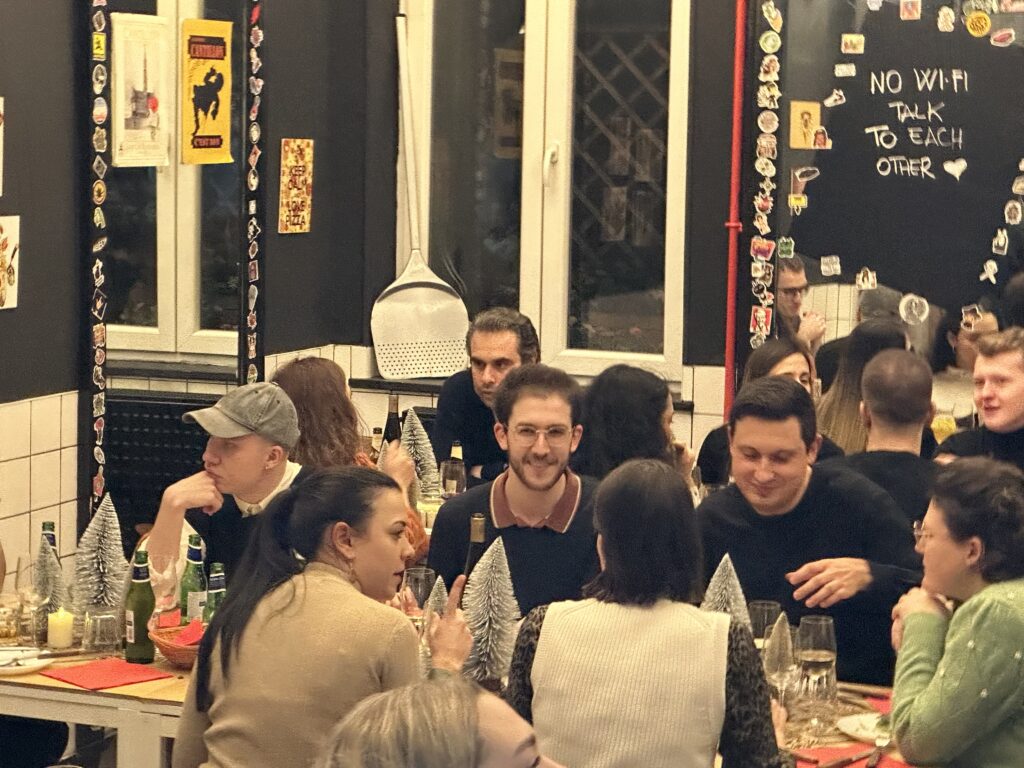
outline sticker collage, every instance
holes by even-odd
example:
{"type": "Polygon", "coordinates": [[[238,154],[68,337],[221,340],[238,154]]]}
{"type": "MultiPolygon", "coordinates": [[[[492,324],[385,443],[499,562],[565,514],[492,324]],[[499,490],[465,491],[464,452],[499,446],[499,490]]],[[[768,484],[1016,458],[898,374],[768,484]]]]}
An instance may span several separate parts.
{"type": "MultiPolygon", "coordinates": [[[[755,172],[751,222],[757,233],[750,241],[752,304],[749,324],[750,346],[755,349],[763,345],[772,332],[775,282],[777,259],[794,258],[797,243],[789,236],[772,237],[777,199],[784,199],[792,219],[802,214],[809,206],[808,184],[821,176],[821,170],[813,163],[792,162],[785,199],[776,196],[783,181],[778,178],[780,112],[788,117],[788,149],[815,152],[841,150],[839,139],[829,135],[822,111],[841,109],[847,100],[843,80],[866,75],[858,71],[857,58],[865,53],[866,35],[855,31],[841,33],[836,45],[839,58],[831,69],[836,87],[818,102],[795,97],[784,100],[780,84],[783,67],[784,13],[774,0],[764,0],[758,4],[754,24],[756,80],[752,87],[756,119],[753,168],[755,172]]],[[[985,37],[995,49],[1023,45],[1015,30],[1024,14],[1024,0],[966,0],[955,9],[947,5],[922,11],[922,0],[855,0],[857,5],[864,3],[868,12],[898,13],[898,22],[930,23],[938,35],[958,32],[979,42],[985,37]]],[[[880,157],[875,168],[880,176],[914,176],[934,179],[939,166],[955,184],[968,172],[968,159],[959,155],[932,166],[928,157],[912,159],[900,156],[880,157]]],[[[927,115],[909,111],[896,119],[925,121],[929,126],[907,128],[910,143],[963,151],[963,129],[931,126],[931,104],[927,115]]],[[[991,241],[991,255],[979,264],[978,280],[994,284],[1013,237],[1004,226],[998,226],[991,241]]],[[[1010,185],[1011,196],[1000,211],[1002,223],[1010,227],[1021,227],[1024,216],[1024,157],[1017,164],[1018,174],[1010,185]]],[[[930,312],[928,300],[907,292],[899,305],[900,316],[909,326],[925,323],[930,312]]],[[[930,90],[929,77],[949,79],[936,85],[956,92],[968,90],[968,73],[962,69],[917,71],[930,90]]],[[[896,140],[882,125],[864,129],[877,148],[890,149],[896,140]]],[[[839,255],[819,255],[822,277],[839,277],[842,269],[839,255]]],[[[868,290],[878,287],[877,273],[864,266],[854,275],[857,289],[868,290]]],[[[871,74],[871,92],[898,92],[883,79],[876,83],[876,77],[899,76],[899,71],[871,74]]],[[[962,307],[965,327],[980,311],[977,304],[962,307]]],[[[889,106],[916,109],[897,101],[889,106]]]]}

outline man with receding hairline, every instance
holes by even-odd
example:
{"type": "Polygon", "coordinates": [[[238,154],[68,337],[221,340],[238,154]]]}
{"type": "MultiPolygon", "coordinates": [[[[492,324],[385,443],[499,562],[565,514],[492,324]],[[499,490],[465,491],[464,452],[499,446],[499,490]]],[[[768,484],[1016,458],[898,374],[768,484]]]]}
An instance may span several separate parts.
{"type": "Polygon", "coordinates": [[[886,490],[911,522],[923,518],[928,506],[937,467],[935,463],[920,456],[922,434],[931,422],[935,410],[932,401],[932,373],[924,359],[910,351],[891,349],[881,352],[869,361],[862,374],[860,414],[869,434],[865,451],[829,460],[827,464],[845,467],[859,473],[886,490]]]}

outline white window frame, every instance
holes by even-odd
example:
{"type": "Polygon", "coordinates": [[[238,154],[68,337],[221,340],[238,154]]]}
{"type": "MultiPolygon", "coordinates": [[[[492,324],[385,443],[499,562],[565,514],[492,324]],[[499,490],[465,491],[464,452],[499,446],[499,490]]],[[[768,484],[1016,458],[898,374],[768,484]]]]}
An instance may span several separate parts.
{"type": "MultiPolygon", "coordinates": [[[[658,372],[674,383],[683,381],[684,265],[687,136],[689,92],[691,0],[671,0],[667,179],[664,289],[663,354],[568,349],[568,338],[573,96],[576,0],[526,0],[526,24],[524,86],[520,255],[520,310],[532,319],[539,333],[544,361],[576,375],[593,376],[615,363],[628,363],[658,372]],[[551,152],[557,152],[557,162],[551,163],[551,152]]],[[[429,231],[433,26],[435,0],[406,0],[403,8],[408,17],[410,62],[414,99],[415,137],[420,193],[421,245],[428,259],[429,231]]],[[[408,225],[404,205],[404,177],[399,173],[396,268],[403,269],[407,256],[408,225]]]]}
{"type": "MultiPolygon", "coordinates": [[[[204,0],[157,0],[157,15],[167,19],[174,30],[172,52],[167,65],[175,88],[171,104],[164,103],[173,129],[169,138],[169,166],[156,167],[156,281],[157,323],[155,327],[108,323],[108,347],[120,357],[143,359],[164,359],[195,355],[237,356],[238,336],[234,331],[200,329],[201,294],[200,237],[200,182],[202,166],[180,163],[180,123],[178,111],[182,95],[180,78],[181,24],[184,19],[203,17],[204,0]]],[[[233,34],[245,34],[236,23],[233,34]]],[[[245,73],[234,72],[236,78],[245,73]]]]}

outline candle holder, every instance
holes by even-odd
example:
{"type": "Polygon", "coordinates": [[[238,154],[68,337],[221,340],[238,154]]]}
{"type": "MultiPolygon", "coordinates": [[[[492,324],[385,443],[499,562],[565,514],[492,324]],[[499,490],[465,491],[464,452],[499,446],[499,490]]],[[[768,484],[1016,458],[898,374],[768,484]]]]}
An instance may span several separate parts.
{"type": "Polygon", "coordinates": [[[46,645],[48,628],[48,605],[33,606],[22,603],[20,607],[18,622],[18,644],[27,646],[42,647],[46,645]]]}

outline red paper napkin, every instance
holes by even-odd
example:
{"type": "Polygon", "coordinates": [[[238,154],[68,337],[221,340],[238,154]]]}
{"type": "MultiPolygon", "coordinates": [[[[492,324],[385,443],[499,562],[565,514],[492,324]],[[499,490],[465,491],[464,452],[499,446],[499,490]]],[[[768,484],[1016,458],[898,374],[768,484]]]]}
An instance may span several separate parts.
{"type": "Polygon", "coordinates": [[[41,671],[40,674],[90,690],[101,690],[136,683],[166,678],[173,678],[172,674],[159,670],[147,665],[129,663],[119,658],[106,658],[83,664],[59,669],[49,669],[41,671]]]}
{"type": "MultiPolygon", "coordinates": [[[[795,751],[802,755],[812,756],[822,763],[839,758],[861,753],[869,749],[871,745],[862,743],[840,747],[827,747],[798,749],[795,751]]],[[[885,754],[878,764],[879,768],[909,768],[909,764],[885,754]]],[[[798,760],[797,765],[801,768],[813,768],[814,764],[807,761],[798,760]]],[[[850,768],[862,768],[867,758],[852,764],[850,768]]]]}
{"type": "Polygon", "coordinates": [[[204,628],[200,619],[193,619],[174,639],[177,644],[186,646],[197,645],[202,639],[204,632],[204,628]]]}
{"type": "Polygon", "coordinates": [[[891,713],[892,705],[891,697],[867,697],[866,702],[880,713],[886,715],[891,713]]]}

